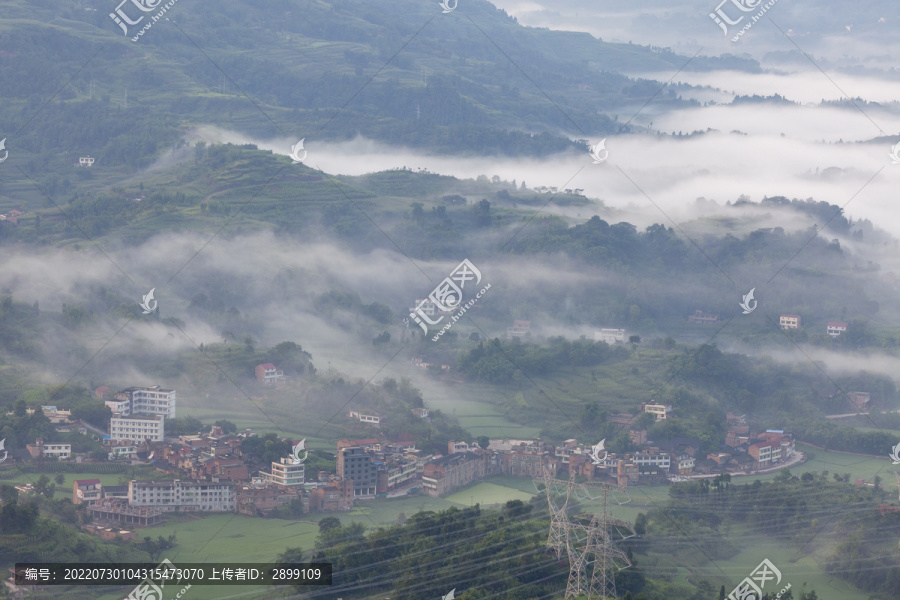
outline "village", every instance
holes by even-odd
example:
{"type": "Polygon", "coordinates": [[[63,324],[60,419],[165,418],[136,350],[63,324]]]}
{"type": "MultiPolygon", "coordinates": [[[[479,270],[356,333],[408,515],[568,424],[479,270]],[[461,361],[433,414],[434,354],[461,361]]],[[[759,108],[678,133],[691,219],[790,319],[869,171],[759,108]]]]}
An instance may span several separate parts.
{"type": "MultiPolygon", "coordinates": [[[[677,438],[660,444],[648,439],[648,430],[632,427],[643,414],[642,424],[673,418],[672,406],[644,403],[637,414],[611,414],[609,420],[627,432],[637,451],[619,454],[603,450],[602,442],[569,439],[556,445],[539,439],[497,439],[449,442],[445,454],[424,453],[411,441],[389,441],[378,431],[386,416],[362,408],[348,411],[345,416],[374,433],[364,439],[340,439],[335,446],[333,470],[307,471],[305,440],[283,440],[293,446],[293,453],[261,466],[241,448],[244,441],[256,435],[252,430],[225,432],[219,425],[193,435],[165,436],[165,422],[176,415],[176,391],[155,386],[126,388],[112,395],[104,385],[93,392],[113,411],[108,434],[101,435],[108,461],[137,465],[152,465],[161,475],[159,480],[130,480],[127,485],[103,485],[98,478],[78,479],[73,484],[72,503],[85,504],[92,517],[91,531],[102,536],[133,538],[133,528],[158,524],[170,512],[232,512],[253,517],[265,517],[291,502],[305,513],[349,512],[357,502],[415,494],[440,497],[491,476],[538,478],[546,475],[578,477],[623,487],[656,484],[724,474],[749,475],[782,467],[802,460],[791,435],[780,430],[752,431],[743,416],[727,414],[725,446],[718,452],[701,455],[701,442],[695,438],[677,438]]],[[[18,459],[43,464],[44,460],[90,463],[99,459],[73,454],[69,443],[49,443],[37,438],[18,459]]],[[[91,432],[93,428],[52,405],[40,409],[59,431],[91,432]]],[[[270,363],[257,366],[259,382],[275,386],[284,376],[270,363]]],[[[411,409],[418,418],[429,419],[428,408],[411,409]]],[[[855,393],[853,399],[864,409],[867,394],[855,393]]],[[[34,493],[31,485],[18,486],[20,494],[34,493]]]]}

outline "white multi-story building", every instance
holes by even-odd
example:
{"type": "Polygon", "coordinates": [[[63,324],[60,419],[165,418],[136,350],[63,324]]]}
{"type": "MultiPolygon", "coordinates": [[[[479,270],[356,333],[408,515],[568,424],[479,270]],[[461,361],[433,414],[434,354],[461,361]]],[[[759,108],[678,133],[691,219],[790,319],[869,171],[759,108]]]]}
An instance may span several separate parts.
{"type": "Polygon", "coordinates": [[[175,480],[171,481],[141,481],[133,480],[129,483],[128,496],[128,505],[139,507],[152,507],[164,511],[235,511],[235,489],[233,484],[175,480]]]}
{"type": "Polygon", "coordinates": [[[634,453],[634,463],[639,466],[655,466],[667,471],[670,469],[671,463],[671,458],[669,454],[664,452],[658,453],[634,453]]]}
{"type": "Polygon", "coordinates": [[[280,462],[271,462],[271,473],[261,471],[260,475],[265,482],[291,488],[302,488],[305,481],[305,468],[303,464],[294,464],[293,458],[282,458],[280,462]]]}
{"type": "Polygon", "coordinates": [[[129,387],[117,393],[114,401],[121,402],[127,402],[127,411],[116,410],[111,406],[114,412],[118,412],[124,416],[131,415],[143,415],[148,416],[161,415],[167,418],[174,418],[176,414],[176,394],[175,390],[164,389],[157,385],[147,387],[129,387]]]}
{"type": "Polygon", "coordinates": [[[672,411],[672,407],[670,406],[658,404],[645,404],[642,411],[656,415],[655,416],[657,421],[666,420],[672,411]]]}
{"type": "Polygon", "coordinates": [[[160,442],[164,441],[164,419],[163,415],[149,416],[130,416],[126,417],[115,413],[110,422],[110,440],[128,440],[139,442],[148,440],[160,442]]]}
{"type": "Polygon", "coordinates": [[[469,451],[469,446],[466,442],[462,441],[449,441],[448,444],[448,454],[451,454],[469,451]]]}
{"type": "Polygon", "coordinates": [[[60,459],[68,459],[71,455],[71,443],[46,443],[42,445],[43,454],[46,456],[54,456],[60,459]]]}
{"type": "Polygon", "coordinates": [[[131,400],[109,400],[104,402],[107,407],[109,407],[112,413],[117,413],[123,416],[129,416],[131,413],[131,400]]]}
{"type": "Polygon", "coordinates": [[[782,329],[798,329],[801,324],[801,317],[798,315],[781,314],[780,317],[779,324],[782,329]]]}
{"type": "Polygon", "coordinates": [[[594,337],[594,342],[599,342],[601,341],[611,345],[617,342],[625,342],[626,329],[602,329],[598,332],[595,332],[594,337]]]}
{"type": "Polygon", "coordinates": [[[365,411],[350,411],[347,417],[356,419],[360,422],[374,424],[380,424],[382,416],[371,410],[365,411]]]}
{"type": "Polygon", "coordinates": [[[689,455],[685,453],[677,456],[678,474],[683,475],[692,473],[696,463],[695,459],[689,455]]]}
{"type": "Polygon", "coordinates": [[[109,449],[108,456],[108,460],[123,459],[137,458],[137,447],[134,445],[128,444],[130,445],[114,446],[109,449]]]}
{"type": "Polygon", "coordinates": [[[417,299],[414,307],[409,307],[409,312],[412,313],[416,312],[420,310],[427,316],[432,317],[436,314],[436,305],[429,299],[417,299]]]}

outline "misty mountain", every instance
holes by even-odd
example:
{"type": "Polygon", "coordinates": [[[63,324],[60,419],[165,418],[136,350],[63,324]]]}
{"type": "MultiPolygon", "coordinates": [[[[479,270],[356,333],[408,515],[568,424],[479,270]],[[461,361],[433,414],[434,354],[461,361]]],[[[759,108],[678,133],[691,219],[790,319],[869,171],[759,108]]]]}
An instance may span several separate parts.
{"type": "Polygon", "coordinates": [[[650,100],[660,106],[691,106],[657,82],[620,75],[624,70],[673,71],[690,62],[692,69],[758,70],[758,64],[744,59],[682,56],[635,45],[605,43],[588,35],[526,28],[484,0],[471,1],[466,14],[441,15],[438,4],[407,0],[376,6],[368,2],[230,2],[227,7],[201,0],[176,5],[168,20],[153,24],[152,33],[134,44],[103,11],[56,0],[7,2],[7,17],[16,27],[0,28],[0,86],[7,99],[0,108],[0,126],[11,134],[7,146],[30,160],[29,172],[55,170],[75,159],[60,154],[90,154],[105,165],[144,166],[178,139],[180,127],[198,122],[233,127],[256,136],[282,135],[311,140],[347,140],[359,134],[388,143],[405,143],[432,152],[444,151],[542,155],[580,146],[569,139],[595,137],[626,129],[629,115],[650,100]],[[54,96],[48,105],[38,99],[54,96]]]}

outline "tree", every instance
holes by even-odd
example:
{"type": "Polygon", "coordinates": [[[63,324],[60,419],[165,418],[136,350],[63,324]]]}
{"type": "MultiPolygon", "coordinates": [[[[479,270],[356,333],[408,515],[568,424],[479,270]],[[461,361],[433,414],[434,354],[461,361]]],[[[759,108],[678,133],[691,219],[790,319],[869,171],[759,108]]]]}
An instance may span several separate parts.
{"type": "Polygon", "coordinates": [[[479,446],[483,449],[487,449],[489,445],[490,441],[489,437],[487,436],[480,436],[475,440],[477,441],[479,446]]]}
{"type": "Polygon", "coordinates": [[[62,473],[58,473],[54,478],[55,483],[58,485],[63,485],[65,481],[65,477],[62,473]]]}
{"type": "Polygon", "coordinates": [[[268,433],[263,436],[252,436],[243,440],[241,444],[241,452],[248,454],[264,464],[275,462],[284,457],[290,456],[292,452],[292,446],[290,442],[278,438],[277,434],[273,433],[268,433]]]}
{"type": "Polygon", "coordinates": [[[41,475],[36,483],[34,483],[34,490],[36,494],[43,496],[47,498],[52,498],[55,491],[55,485],[50,482],[50,478],[46,475],[41,475]]]}
{"type": "Polygon", "coordinates": [[[14,501],[5,504],[0,511],[0,532],[9,534],[18,533],[26,533],[30,531],[37,521],[39,513],[39,509],[36,503],[33,502],[20,506],[14,501]]]}
{"type": "Polygon", "coordinates": [[[473,211],[475,218],[477,224],[481,226],[489,226],[491,223],[491,205],[489,201],[484,198],[473,206],[473,211]]]}
{"type": "Polygon", "coordinates": [[[85,421],[99,428],[108,428],[112,413],[111,409],[102,402],[85,399],[81,399],[74,402],[71,409],[72,417],[85,421]]]}
{"type": "Polygon", "coordinates": [[[643,412],[645,413],[640,414],[633,423],[633,427],[637,430],[641,430],[648,429],[656,423],[656,416],[652,413],[643,412]]]}
{"type": "Polygon", "coordinates": [[[646,514],[640,511],[637,516],[634,523],[634,530],[637,535],[645,535],[648,522],[648,518],[646,514]]]}
{"type": "Polygon", "coordinates": [[[414,221],[421,224],[424,220],[425,216],[423,208],[423,204],[419,202],[415,202],[410,205],[412,217],[414,221]]]}
{"type": "Polygon", "coordinates": [[[638,335],[633,335],[629,336],[629,342],[632,346],[633,352],[634,353],[636,349],[636,346],[640,344],[641,342],[641,337],[638,335]]]}
{"type": "Polygon", "coordinates": [[[232,422],[228,420],[219,420],[214,423],[215,427],[220,427],[225,434],[237,432],[237,426],[232,422]]]}
{"type": "Polygon", "coordinates": [[[594,401],[592,401],[585,404],[582,408],[580,416],[580,420],[589,427],[593,428],[597,423],[600,412],[600,407],[598,403],[594,401]]]}
{"type": "Polygon", "coordinates": [[[0,484],[0,502],[6,504],[17,501],[18,497],[18,491],[14,486],[7,484],[0,484]]]}
{"type": "Polygon", "coordinates": [[[336,517],[325,517],[319,521],[318,525],[320,534],[324,533],[328,531],[342,526],[340,520],[336,517]]]}
{"type": "Polygon", "coordinates": [[[303,562],[303,552],[301,547],[291,547],[286,549],[283,553],[279,554],[276,561],[276,564],[295,564],[303,562]]]}

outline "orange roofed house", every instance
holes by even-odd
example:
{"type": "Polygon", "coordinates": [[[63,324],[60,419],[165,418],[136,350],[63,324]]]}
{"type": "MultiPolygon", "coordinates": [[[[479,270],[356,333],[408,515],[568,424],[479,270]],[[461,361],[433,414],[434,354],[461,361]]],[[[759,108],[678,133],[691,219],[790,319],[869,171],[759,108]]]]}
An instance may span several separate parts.
{"type": "Polygon", "coordinates": [[[255,373],[257,380],[265,385],[275,385],[284,380],[284,376],[283,371],[278,371],[273,363],[264,363],[256,366],[255,373]]]}

